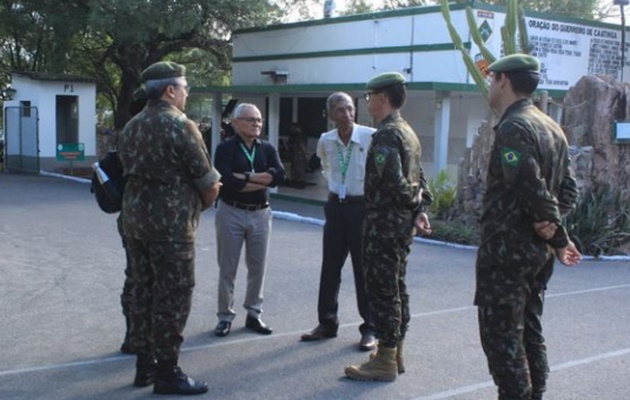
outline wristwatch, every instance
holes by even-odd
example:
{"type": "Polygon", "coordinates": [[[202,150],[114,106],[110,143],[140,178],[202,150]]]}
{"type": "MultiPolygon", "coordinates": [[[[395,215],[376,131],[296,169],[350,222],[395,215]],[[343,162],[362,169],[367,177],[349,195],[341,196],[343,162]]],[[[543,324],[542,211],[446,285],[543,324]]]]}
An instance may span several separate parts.
{"type": "Polygon", "coordinates": [[[246,172],[244,173],[245,177],[245,182],[249,182],[251,173],[250,172],[246,172]]]}

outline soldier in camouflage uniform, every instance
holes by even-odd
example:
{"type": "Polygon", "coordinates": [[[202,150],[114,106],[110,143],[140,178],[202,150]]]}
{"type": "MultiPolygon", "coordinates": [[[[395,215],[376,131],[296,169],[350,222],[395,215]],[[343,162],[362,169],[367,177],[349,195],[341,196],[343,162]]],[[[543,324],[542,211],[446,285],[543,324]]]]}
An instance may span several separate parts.
{"type": "Polygon", "coordinates": [[[124,191],[122,217],[131,273],[133,280],[130,335],[132,348],[137,352],[135,385],[141,387],[154,383],[154,392],[164,394],[198,394],[208,391],[207,383],[189,378],[178,366],[179,349],[183,340],[182,334],[189,314],[194,283],[194,241],[201,211],[209,207],[218,195],[220,174],[212,167],[208,153],[196,124],[183,114],[187,96],[187,85],[184,66],[169,62],[159,62],[148,67],[142,74],[148,97],[147,107],[127,123],[119,140],[118,151],[128,181],[124,191]]]}
{"type": "Polygon", "coordinates": [[[553,269],[554,253],[563,264],[571,266],[579,263],[581,255],[569,238],[560,220],[574,207],[577,195],[576,183],[569,169],[569,157],[566,139],[560,127],[532,104],[530,97],[538,85],[540,64],[535,57],[519,54],[504,57],[490,65],[491,81],[489,92],[489,103],[502,117],[495,128],[496,136],[489,163],[481,223],[482,240],[477,254],[475,303],[478,307],[478,319],[482,346],[487,358],[490,372],[498,389],[498,399],[503,400],[542,400],[548,369],[541,323],[544,291],[553,269]]]}
{"type": "Polygon", "coordinates": [[[363,226],[363,260],[367,293],[370,310],[379,343],[377,351],[371,355],[369,361],[361,365],[346,367],[345,372],[350,379],[392,381],[404,370],[402,347],[410,318],[409,299],[405,283],[407,259],[416,229],[424,233],[430,233],[430,223],[423,207],[431,203],[431,195],[427,187],[421,163],[421,146],[417,135],[399,113],[406,99],[405,77],[398,73],[384,73],[368,81],[366,97],[369,112],[378,124],[367,155],[364,192],[365,198],[365,218],[363,226]]]}
{"type": "MultiPolygon", "coordinates": [[[[122,292],[120,297],[121,301],[122,311],[125,318],[126,326],[126,331],[123,342],[121,346],[120,351],[127,354],[136,354],[131,346],[129,330],[130,330],[130,314],[132,299],[133,280],[131,274],[129,262],[129,257],[124,234],[122,213],[118,213],[117,224],[118,232],[121,238],[123,248],[125,251],[126,262],[124,271],[125,275],[125,279],[122,292]]],[[[146,92],[144,86],[135,90],[132,97],[133,101],[129,110],[132,117],[138,114],[143,109],[146,104],[146,92]]]]}

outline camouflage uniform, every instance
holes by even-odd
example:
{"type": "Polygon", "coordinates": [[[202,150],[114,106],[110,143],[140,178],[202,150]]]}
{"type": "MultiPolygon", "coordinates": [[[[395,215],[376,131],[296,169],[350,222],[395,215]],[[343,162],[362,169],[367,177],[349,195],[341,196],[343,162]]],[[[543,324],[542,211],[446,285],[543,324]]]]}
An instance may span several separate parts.
{"type": "Polygon", "coordinates": [[[129,332],[130,324],[130,312],[132,300],[132,295],[133,281],[129,264],[129,257],[125,238],[122,218],[122,214],[119,214],[117,221],[117,227],[122,243],[123,248],[125,251],[126,262],[124,271],[125,275],[125,279],[122,292],[120,297],[122,308],[122,312],[125,318],[126,324],[126,334],[121,348],[121,352],[130,353],[134,352],[130,344],[129,332]]]}
{"type": "Polygon", "coordinates": [[[131,312],[131,345],[138,354],[154,355],[159,362],[176,364],[183,337],[182,333],[190,311],[192,291],[195,283],[194,274],[194,241],[202,204],[198,188],[210,188],[221,177],[211,165],[209,156],[198,128],[177,108],[162,100],[149,100],[146,108],[126,125],[119,142],[118,153],[128,178],[123,199],[123,223],[132,276],[134,282],[131,312]]]}
{"type": "Polygon", "coordinates": [[[377,128],[367,155],[365,183],[365,204],[366,210],[363,228],[363,260],[368,298],[370,309],[379,343],[387,347],[395,347],[399,341],[403,340],[410,320],[409,299],[405,282],[407,259],[414,234],[413,220],[421,210],[418,198],[421,189],[423,189],[423,204],[430,203],[431,197],[427,187],[420,161],[421,149],[419,139],[407,122],[396,111],[384,119],[377,128]]]}
{"type": "Polygon", "coordinates": [[[535,107],[529,99],[522,99],[510,105],[495,128],[496,137],[490,158],[481,221],[482,238],[477,257],[475,302],[477,306],[482,346],[487,357],[490,371],[499,390],[499,399],[519,399],[541,398],[549,370],[541,323],[543,307],[544,291],[553,271],[554,257],[552,249],[568,246],[566,231],[561,224],[561,218],[573,208],[577,195],[576,183],[570,172],[568,146],[561,128],[550,118],[535,107]],[[552,221],[559,226],[553,239],[545,241],[535,233],[532,224],[541,221],[552,221]]]}

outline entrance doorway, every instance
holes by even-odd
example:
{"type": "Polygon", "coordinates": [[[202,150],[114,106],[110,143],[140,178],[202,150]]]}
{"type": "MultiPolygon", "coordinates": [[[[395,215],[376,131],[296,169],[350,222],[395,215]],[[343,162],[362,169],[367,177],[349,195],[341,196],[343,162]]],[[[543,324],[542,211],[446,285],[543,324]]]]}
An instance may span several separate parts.
{"type": "Polygon", "coordinates": [[[79,127],[78,96],[57,95],[56,98],[56,139],[57,145],[68,143],[78,143],[79,131],[79,127]]]}

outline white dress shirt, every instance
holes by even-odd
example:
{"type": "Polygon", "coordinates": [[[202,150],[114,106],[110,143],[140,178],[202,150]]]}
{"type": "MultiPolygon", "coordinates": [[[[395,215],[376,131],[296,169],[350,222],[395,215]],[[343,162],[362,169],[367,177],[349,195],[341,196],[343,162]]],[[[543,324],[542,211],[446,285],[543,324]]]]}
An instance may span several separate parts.
{"type": "Polygon", "coordinates": [[[323,175],[327,178],[329,191],[339,195],[341,186],[344,184],[342,176],[342,163],[348,162],[345,180],[346,196],[363,196],[364,190],[365,165],[368,151],[375,129],[370,127],[354,124],[350,140],[348,146],[344,145],[339,136],[337,128],[322,134],[318,142],[317,149],[317,155],[321,159],[323,171],[323,175]],[[348,151],[350,146],[352,146],[349,152],[348,151]]]}

